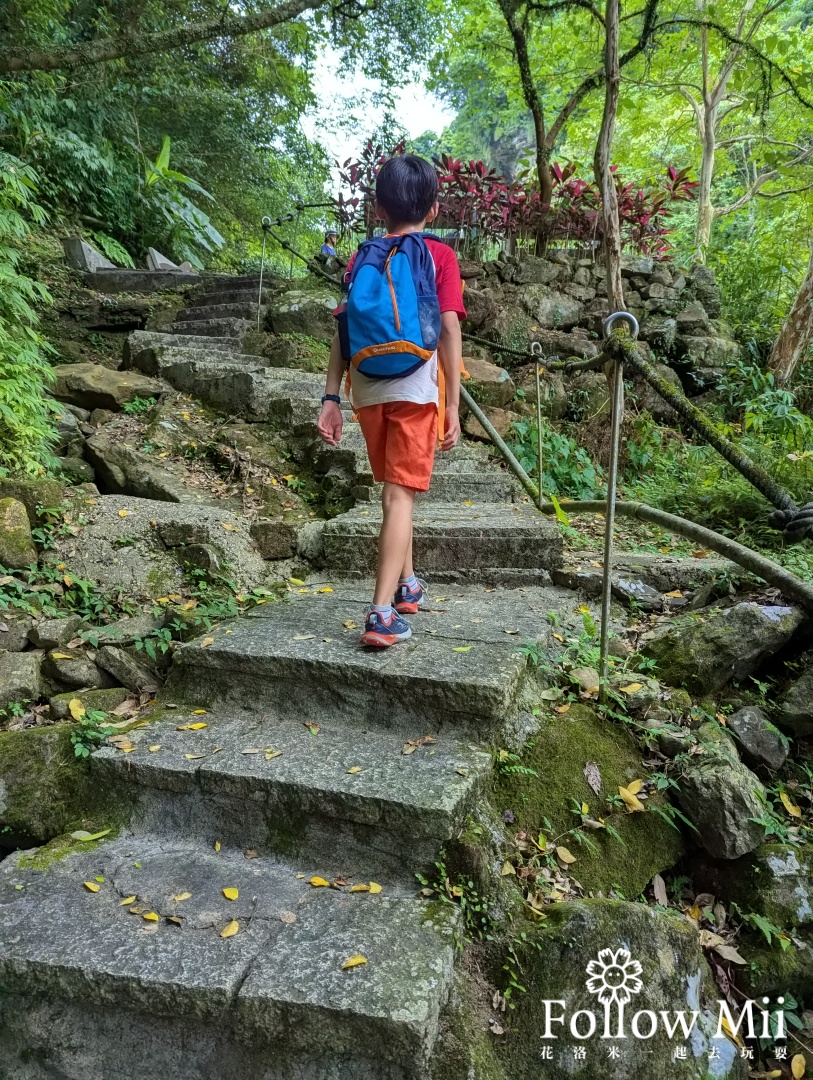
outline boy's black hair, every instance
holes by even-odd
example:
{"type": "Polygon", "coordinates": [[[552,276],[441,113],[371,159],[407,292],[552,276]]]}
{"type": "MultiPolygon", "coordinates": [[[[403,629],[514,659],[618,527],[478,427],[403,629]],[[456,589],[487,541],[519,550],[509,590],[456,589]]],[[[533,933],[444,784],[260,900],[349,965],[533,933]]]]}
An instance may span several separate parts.
{"type": "Polygon", "coordinates": [[[395,155],[387,160],[379,172],[376,183],[376,201],[379,208],[394,224],[414,224],[424,221],[438,195],[438,183],[436,171],[429,162],[414,154],[395,155]]]}

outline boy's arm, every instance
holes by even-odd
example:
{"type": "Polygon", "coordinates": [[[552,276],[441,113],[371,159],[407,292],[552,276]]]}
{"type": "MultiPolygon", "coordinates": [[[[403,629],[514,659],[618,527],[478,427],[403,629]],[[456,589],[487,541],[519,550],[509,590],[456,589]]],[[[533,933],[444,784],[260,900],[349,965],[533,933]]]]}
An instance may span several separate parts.
{"type": "Polygon", "coordinates": [[[459,317],[456,311],[444,311],[441,317],[442,321],[439,345],[439,361],[443,366],[445,381],[445,430],[441,450],[451,450],[459,440],[461,432],[459,414],[460,381],[462,362],[462,338],[459,317]]]}
{"type": "MultiPolygon", "coordinates": [[[[329,445],[336,446],[342,437],[343,420],[341,406],[333,401],[324,401],[317,425],[320,437],[329,445]]],[[[331,346],[330,356],[325,385],[325,394],[340,395],[341,383],[345,368],[337,332],[334,336],[331,346]]]]}

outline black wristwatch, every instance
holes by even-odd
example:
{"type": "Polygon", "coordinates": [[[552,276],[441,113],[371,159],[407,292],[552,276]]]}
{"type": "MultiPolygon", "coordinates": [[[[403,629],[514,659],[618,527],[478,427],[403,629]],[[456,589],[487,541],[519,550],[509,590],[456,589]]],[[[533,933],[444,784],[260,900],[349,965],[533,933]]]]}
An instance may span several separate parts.
{"type": "Polygon", "coordinates": [[[327,401],[331,401],[341,405],[341,400],[340,396],[333,394],[326,394],[322,396],[321,401],[322,406],[327,401]]]}

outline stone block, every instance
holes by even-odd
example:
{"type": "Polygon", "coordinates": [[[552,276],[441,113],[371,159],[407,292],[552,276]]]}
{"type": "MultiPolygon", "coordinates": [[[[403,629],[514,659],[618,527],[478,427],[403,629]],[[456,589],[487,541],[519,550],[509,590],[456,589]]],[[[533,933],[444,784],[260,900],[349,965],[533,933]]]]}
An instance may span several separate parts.
{"type": "Polygon", "coordinates": [[[88,243],[77,236],[63,238],[62,243],[66,258],[69,264],[75,269],[89,273],[94,273],[99,270],[113,270],[117,269],[114,263],[98,252],[88,243]]]}
{"type": "Polygon", "coordinates": [[[0,566],[7,570],[21,569],[36,563],[38,558],[31,531],[27,510],[24,504],[15,498],[0,498],[0,566]]]}

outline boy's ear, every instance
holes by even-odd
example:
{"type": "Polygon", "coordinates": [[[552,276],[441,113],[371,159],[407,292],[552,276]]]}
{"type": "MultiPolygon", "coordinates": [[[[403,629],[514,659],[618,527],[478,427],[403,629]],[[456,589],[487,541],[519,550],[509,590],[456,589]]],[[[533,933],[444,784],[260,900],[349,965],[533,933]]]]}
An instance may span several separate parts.
{"type": "Polygon", "coordinates": [[[435,200],[427,216],[426,221],[429,222],[433,222],[439,214],[439,201],[435,200]]]}

